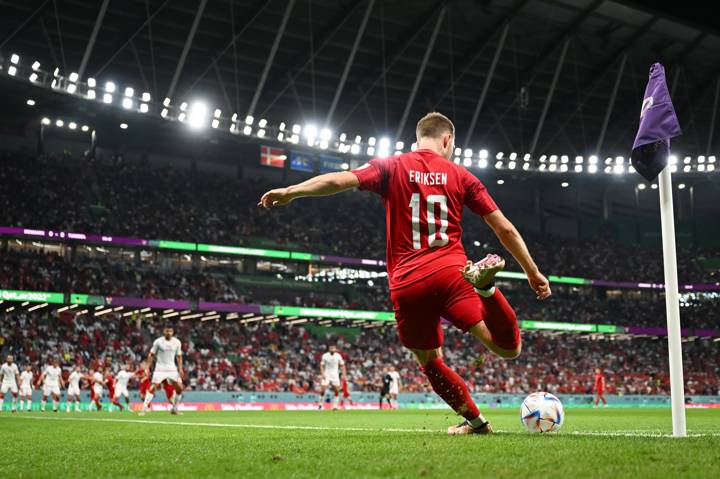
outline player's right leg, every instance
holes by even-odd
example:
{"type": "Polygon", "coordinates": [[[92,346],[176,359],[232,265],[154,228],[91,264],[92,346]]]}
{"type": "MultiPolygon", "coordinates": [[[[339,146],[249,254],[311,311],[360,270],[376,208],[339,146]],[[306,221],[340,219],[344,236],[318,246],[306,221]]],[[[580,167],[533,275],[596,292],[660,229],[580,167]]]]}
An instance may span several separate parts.
{"type": "Polygon", "coordinates": [[[160,384],[158,381],[157,385],[153,380],[148,388],[144,398],[143,404],[140,411],[138,415],[140,416],[144,416],[148,410],[150,404],[154,396],[155,391],[160,384]]]}
{"type": "Polygon", "coordinates": [[[325,396],[327,389],[326,381],[324,379],[322,380],[318,399],[318,406],[317,406],[319,410],[323,409],[323,404],[325,396]]]}

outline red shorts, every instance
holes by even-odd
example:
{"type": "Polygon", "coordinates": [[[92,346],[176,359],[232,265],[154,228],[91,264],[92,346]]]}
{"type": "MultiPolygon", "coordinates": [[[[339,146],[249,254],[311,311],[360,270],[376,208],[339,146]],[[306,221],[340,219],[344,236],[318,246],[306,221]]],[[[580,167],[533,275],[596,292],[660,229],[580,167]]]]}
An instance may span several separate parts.
{"type": "Polygon", "coordinates": [[[148,390],[150,386],[151,382],[150,378],[147,378],[142,380],[140,384],[139,391],[141,398],[145,398],[144,397],[148,390]]]}
{"type": "Polygon", "coordinates": [[[169,384],[167,381],[163,381],[162,385],[166,395],[168,401],[171,400],[175,393],[175,389],[173,385],[169,384]]]}
{"type": "Polygon", "coordinates": [[[428,350],[442,347],[444,336],[440,319],[444,318],[465,333],[475,325],[485,319],[486,309],[480,297],[469,283],[464,280],[456,265],[441,269],[422,280],[394,290],[391,293],[400,340],[405,347],[412,349],[428,350]]]}

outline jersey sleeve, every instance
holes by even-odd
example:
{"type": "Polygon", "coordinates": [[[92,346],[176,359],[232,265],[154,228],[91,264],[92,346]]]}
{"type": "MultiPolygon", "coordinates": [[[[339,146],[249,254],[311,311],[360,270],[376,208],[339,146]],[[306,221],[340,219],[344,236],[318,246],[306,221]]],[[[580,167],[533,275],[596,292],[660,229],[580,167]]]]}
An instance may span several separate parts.
{"type": "Polygon", "coordinates": [[[340,355],[338,364],[341,366],[346,364],[345,363],[345,362],[342,356],[343,355],[340,355]]]}
{"type": "Polygon", "coordinates": [[[153,344],[150,351],[151,353],[156,355],[158,351],[158,340],[154,340],[153,344]]]}
{"type": "Polygon", "coordinates": [[[175,356],[182,356],[182,346],[180,341],[178,339],[176,346],[175,356]]]}
{"type": "Polygon", "coordinates": [[[389,170],[387,160],[383,159],[373,159],[356,169],[351,171],[358,178],[359,184],[359,189],[365,191],[370,191],[378,194],[384,196],[386,192],[389,179],[389,170]]]}
{"type": "Polygon", "coordinates": [[[464,198],[465,204],[475,213],[481,216],[484,216],[498,209],[496,204],[481,181],[465,169],[463,175],[463,184],[465,193],[464,198]]]}

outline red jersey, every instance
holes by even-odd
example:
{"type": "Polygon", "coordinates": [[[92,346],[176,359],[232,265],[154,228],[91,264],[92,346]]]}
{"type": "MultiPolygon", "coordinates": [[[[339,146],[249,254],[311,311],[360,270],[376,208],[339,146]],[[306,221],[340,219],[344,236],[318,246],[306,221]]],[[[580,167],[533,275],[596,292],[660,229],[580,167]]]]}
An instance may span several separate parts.
{"type": "Polygon", "coordinates": [[[605,387],[605,378],[603,374],[601,373],[596,373],[595,376],[594,387],[595,385],[595,390],[599,391],[603,391],[605,387]]]}
{"type": "Polygon", "coordinates": [[[482,217],[498,209],[496,205],[481,182],[465,168],[457,165],[429,149],[420,149],[416,151],[382,159],[376,158],[352,172],[358,177],[360,189],[375,192],[382,197],[386,213],[386,247],[388,278],[391,289],[396,288],[420,281],[439,269],[452,266],[462,268],[467,260],[461,241],[462,232],[461,219],[465,205],[482,217]]]}
{"type": "Polygon", "coordinates": [[[114,394],[115,378],[111,375],[109,374],[105,376],[106,385],[108,389],[109,395],[112,398],[114,394]]]}

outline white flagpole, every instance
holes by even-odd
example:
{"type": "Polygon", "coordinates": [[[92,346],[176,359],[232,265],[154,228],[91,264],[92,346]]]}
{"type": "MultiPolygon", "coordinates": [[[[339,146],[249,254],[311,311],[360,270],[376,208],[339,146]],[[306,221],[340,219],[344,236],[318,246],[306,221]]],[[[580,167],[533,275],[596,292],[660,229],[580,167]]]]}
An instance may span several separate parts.
{"type": "Polygon", "coordinates": [[[685,412],[683,367],[679,304],[679,300],[675,235],[671,174],[670,167],[666,166],[659,175],[659,189],[665,286],[665,293],[667,320],[671,397],[673,432],[674,437],[685,437],[687,433],[685,412]]]}

